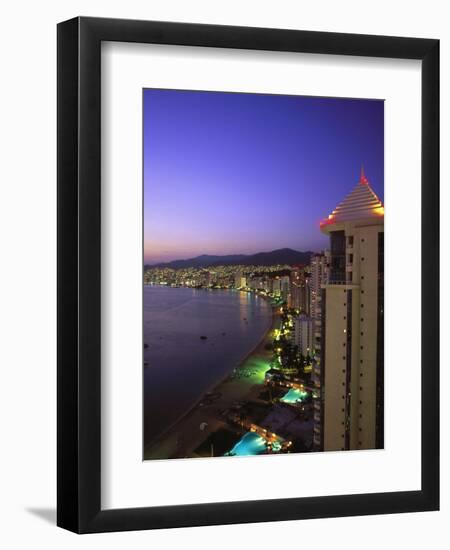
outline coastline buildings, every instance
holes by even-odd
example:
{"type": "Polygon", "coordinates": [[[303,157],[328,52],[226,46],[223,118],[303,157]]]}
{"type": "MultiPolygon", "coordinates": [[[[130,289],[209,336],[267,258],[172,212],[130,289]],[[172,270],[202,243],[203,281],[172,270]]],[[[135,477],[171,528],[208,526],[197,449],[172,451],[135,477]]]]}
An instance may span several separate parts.
{"type": "MultiPolygon", "coordinates": [[[[284,317],[284,325],[278,333],[274,354],[285,371],[297,371],[296,376],[315,388],[312,403],[314,424],[313,449],[319,451],[383,448],[384,444],[384,401],[383,397],[384,367],[383,299],[384,285],[384,208],[362,171],[359,181],[353,189],[320,226],[330,241],[330,250],[323,254],[314,254],[307,266],[290,264],[263,266],[230,265],[173,269],[165,267],[146,269],[143,279],[150,283],[197,287],[237,289],[262,295],[270,299],[284,317]],[[300,354],[313,360],[305,368],[300,354]]],[[[294,376],[289,372],[285,376],[294,376]]]]}
{"type": "Polygon", "coordinates": [[[314,449],[319,450],[341,450],[382,448],[384,444],[384,403],[383,396],[384,362],[384,325],[383,310],[384,280],[384,207],[370,186],[362,169],[359,183],[321,224],[321,231],[330,236],[330,264],[328,281],[322,285],[321,308],[321,348],[319,368],[315,372],[317,380],[316,385],[320,392],[315,411],[314,449]]]}

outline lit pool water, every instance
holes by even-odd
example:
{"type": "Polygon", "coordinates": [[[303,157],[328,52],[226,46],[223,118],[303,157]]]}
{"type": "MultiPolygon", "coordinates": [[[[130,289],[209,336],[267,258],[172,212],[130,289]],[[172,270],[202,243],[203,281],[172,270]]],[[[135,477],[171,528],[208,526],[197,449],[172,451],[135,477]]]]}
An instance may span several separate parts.
{"type": "Polygon", "coordinates": [[[308,395],[308,392],[295,388],[291,388],[280,400],[285,403],[292,404],[300,403],[301,402],[305,400],[308,395]]]}
{"type": "Polygon", "coordinates": [[[263,454],[266,450],[266,443],[264,438],[253,432],[247,432],[235,445],[230,451],[225,454],[225,456],[245,456],[263,454]]]}

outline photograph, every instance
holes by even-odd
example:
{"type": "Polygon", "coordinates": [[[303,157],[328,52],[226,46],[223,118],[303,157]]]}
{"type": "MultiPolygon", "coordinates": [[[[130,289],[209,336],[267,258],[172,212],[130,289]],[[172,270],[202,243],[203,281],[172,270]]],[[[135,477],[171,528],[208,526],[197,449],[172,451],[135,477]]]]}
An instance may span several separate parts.
{"type": "MultiPolygon", "coordinates": [[[[208,526],[259,525],[258,530],[315,519],[347,523],[355,515],[363,538],[372,522],[391,514],[417,525],[424,513],[440,510],[440,403],[439,399],[440,133],[440,40],[412,29],[394,35],[381,15],[371,29],[327,31],[320,22],[308,25],[303,11],[285,25],[229,25],[219,17],[213,22],[76,16],[59,22],[57,28],[57,450],[57,526],[76,533],[111,533],[208,526]],[[387,241],[384,236],[386,207],[388,212],[387,241]]],[[[426,533],[435,532],[435,514],[428,514],[426,533]]],[[[394,10],[388,21],[405,21],[404,14],[394,10]]],[[[411,540],[422,541],[420,528],[411,540]]]]}
{"type": "Polygon", "coordinates": [[[156,89],[143,89],[143,191],[144,195],[143,310],[143,460],[182,458],[229,457],[291,453],[380,449],[384,448],[384,203],[384,101],[379,99],[334,98],[156,89]]]}
{"type": "Polygon", "coordinates": [[[450,38],[444,2],[418,5],[379,0],[372,10],[356,0],[311,2],[212,2],[207,0],[121,3],[101,0],[36,3],[26,1],[5,3],[2,34],[2,153],[2,260],[2,389],[0,403],[2,423],[0,548],[12,550],[41,546],[46,550],[91,550],[104,543],[109,550],[122,550],[123,546],[189,550],[269,547],[290,544],[322,549],[377,550],[398,539],[409,550],[423,550],[449,538],[450,486],[445,466],[450,460],[450,399],[445,398],[450,370],[439,366],[450,358],[450,245],[449,205],[450,177],[450,110],[446,104],[450,80],[450,38]]]}

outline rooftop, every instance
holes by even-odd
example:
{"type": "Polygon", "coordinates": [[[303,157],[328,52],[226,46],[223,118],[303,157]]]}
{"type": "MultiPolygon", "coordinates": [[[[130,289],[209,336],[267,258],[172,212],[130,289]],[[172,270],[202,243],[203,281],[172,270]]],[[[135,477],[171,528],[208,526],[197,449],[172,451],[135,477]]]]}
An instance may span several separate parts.
{"type": "Polygon", "coordinates": [[[327,231],[330,225],[351,221],[363,220],[368,218],[377,219],[383,219],[384,215],[384,208],[381,201],[372,189],[362,167],[360,178],[357,184],[354,188],[345,198],[333,211],[328,217],[320,222],[320,226],[322,230],[327,231]]]}

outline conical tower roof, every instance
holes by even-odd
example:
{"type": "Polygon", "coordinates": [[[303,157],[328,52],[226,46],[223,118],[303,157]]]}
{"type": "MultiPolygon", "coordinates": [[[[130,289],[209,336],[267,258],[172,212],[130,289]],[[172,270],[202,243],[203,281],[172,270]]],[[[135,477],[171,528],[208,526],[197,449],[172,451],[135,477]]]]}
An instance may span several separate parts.
{"type": "Polygon", "coordinates": [[[381,220],[384,216],[384,208],[382,203],[371,187],[364,173],[364,169],[362,168],[359,182],[354,188],[345,198],[333,211],[328,217],[320,222],[320,226],[326,231],[331,230],[330,225],[352,221],[356,221],[370,219],[374,219],[381,220]]]}

